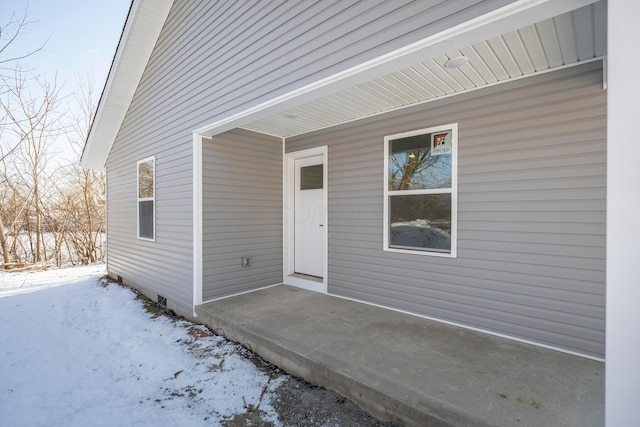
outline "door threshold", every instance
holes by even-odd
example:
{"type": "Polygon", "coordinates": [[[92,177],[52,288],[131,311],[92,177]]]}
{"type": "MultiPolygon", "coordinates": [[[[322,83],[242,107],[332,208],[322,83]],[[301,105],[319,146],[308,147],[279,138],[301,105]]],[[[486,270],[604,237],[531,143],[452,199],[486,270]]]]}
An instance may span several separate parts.
{"type": "Polygon", "coordinates": [[[308,290],[312,291],[327,294],[327,286],[323,278],[319,277],[313,276],[297,273],[292,273],[285,277],[285,284],[308,290]]]}
{"type": "Polygon", "coordinates": [[[319,283],[323,283],[323,278],[321,277],[309,275],[301,273],[293,273],[288,276],[290,277],[297,278],[305,280],[314,281],[319,283]]]}

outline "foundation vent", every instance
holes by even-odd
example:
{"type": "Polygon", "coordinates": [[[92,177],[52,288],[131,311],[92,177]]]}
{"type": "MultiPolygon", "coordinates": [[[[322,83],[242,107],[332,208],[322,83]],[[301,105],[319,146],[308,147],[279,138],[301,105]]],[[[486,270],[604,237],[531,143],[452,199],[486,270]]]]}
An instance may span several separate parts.
{"type": "Polygon", "coordinates": [[[159,304],[165,307],[167,306],[167,301],[166,297],[160,296],[162,295],[157,295],[157,300],[158,304],[159,304]]]}

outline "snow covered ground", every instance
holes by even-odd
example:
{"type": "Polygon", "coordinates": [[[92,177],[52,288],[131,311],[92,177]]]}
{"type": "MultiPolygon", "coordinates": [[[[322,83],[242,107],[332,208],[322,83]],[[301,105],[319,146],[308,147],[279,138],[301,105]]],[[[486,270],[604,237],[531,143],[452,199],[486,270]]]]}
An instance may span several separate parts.
{"type": "Polygon", "coordinates": [[[257,408],[264,413],[260,419],[280,425],[270,402],[273,392],[285,377],[273,379],[241,355],[245,349],[209,334],[206,329],[184,321],[176,321],[148,312],[132,290],[113,284],[104,287],[99,283],[105,267],[98,265],[40,272],[0,273],[0,426],[151,426],[170,425],[187,426],[220,425],[235,416],[257,408]]]}

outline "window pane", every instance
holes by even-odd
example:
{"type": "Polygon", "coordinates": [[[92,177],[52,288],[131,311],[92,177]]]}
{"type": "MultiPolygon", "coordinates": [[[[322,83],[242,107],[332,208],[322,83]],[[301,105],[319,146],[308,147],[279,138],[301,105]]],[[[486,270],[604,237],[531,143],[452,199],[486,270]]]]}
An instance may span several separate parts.
{"type": "Polygon", "coordinates": [[[319,164],[300,168],[300,190],[323,189],[323,165],[319,164]]]}
{"type": "Polygon", "coordinates": [[[139,201],[139,237],[153,239],[154,237],[154,201],[139,201]]]}
{"type": "Polygon", "coordinates": [[[389,172],[389,190],[410,190],[448,188],[452,187],[452,132],[447,131],[437,132],[393,140],[389,142],[388,164],[389,172]]]}
{"type": "Polygon", "coordinates": [[[138,184],[139,198],[150,198],[154,197],[154,190],[153,185],[154,181],[153,177],[154,171],[154,163],[152,159],[148,161],[143,163],[139,163],[138,168],[138,184]]]}
{"type": "Polygon", "coordinates": [[[431,250],[441,252],[450,253],[451,249],[451,194],[429,194],[425,195],[389,196],[390,224],[389,247],[431,250]]]}

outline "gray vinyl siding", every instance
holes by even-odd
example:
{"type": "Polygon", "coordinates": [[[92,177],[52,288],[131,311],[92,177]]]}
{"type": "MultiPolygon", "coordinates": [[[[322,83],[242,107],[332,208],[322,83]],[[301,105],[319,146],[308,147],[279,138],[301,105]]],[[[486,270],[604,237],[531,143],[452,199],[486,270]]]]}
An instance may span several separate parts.
{"type": "Polygon", "coordinates": [[[241,130],[234,130],[204,141],[203,148],[203,293],[205,301],[252,290],[282,282],[283,261],[282,192],[282,139],[276,138],[241,130]],[[246,269],[241,266],[242,256],[250,256],[253,264],[246,269]]]}
{"type": "Polygon", "coordinates": [[[490,88],[286,140],[286,152],[328,144],[328,195],[329,235],[328,284],[330,293],[407,311],[597,357],[604,357],[605,321],[606,116],[606,92],[602,90],[602,72],[599,62],[490,88]],[[383,251],[383,136],[454,122],[459,126],[458,257],[454,259],[383,251]]]}
{"type": "MultiPolygon", "coordinates": [[[[138,144],[126,144],[127,138],[115,143],[107,162],[107,222],[108,270],[111,277],[122,276],[125,284],[143,288],[166,297],[169,301],[189,310],[192,306],[192,200],[191,145],[188,139],[181,140],[174,135],[169,135],[167,139],[150,136],[139,135],[131,138],[138,144]],[[155,155],[156,188],[155,193],[156,227],[155,242],[137,239],[137,161],[155,155]]],[[[126,125],[121,132],[130,131],[135,132],[126,125]]]]}
{"type": "Polygon", "coordinates": [[[194,130],[351,67],[432,35],[512,2],[514,0],[424,0],[316,1],[267,0],[259,1],[198,1],[176,0],[140,84],[140,102],[177,107],[171,110],[172,120],[194,123],[194,130]],[[153,87],[162,89],[146,90],[153,87]]]}
{"type": "Polygon", "coordinates": [[[192,132],[199,128],[325,77],[381,55],[512,2],[514,0],[390,1],[257,1],[205,1],[175,0],[162,30],[107,161],[108,175],[108,230],[109,270],[112,275],[122,275],[126,282],[147,288],[190,310],[192,306],[193,267],[192,214],[192,132]],[[156,154],[157,183],[157,201],[156,242],[145,242],[136,238],[135,161],[156,154]]]}

